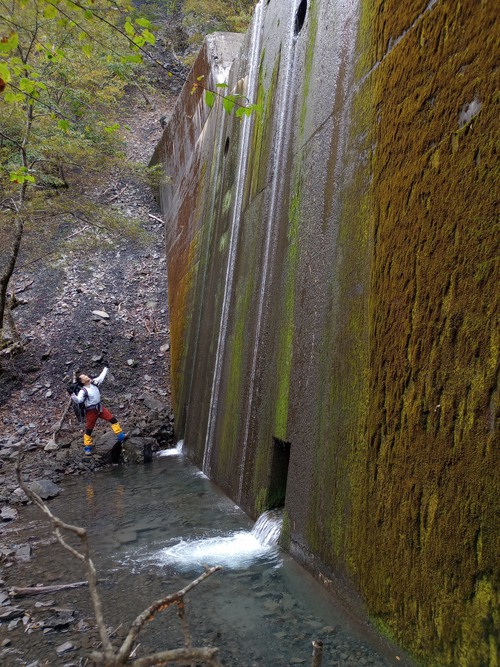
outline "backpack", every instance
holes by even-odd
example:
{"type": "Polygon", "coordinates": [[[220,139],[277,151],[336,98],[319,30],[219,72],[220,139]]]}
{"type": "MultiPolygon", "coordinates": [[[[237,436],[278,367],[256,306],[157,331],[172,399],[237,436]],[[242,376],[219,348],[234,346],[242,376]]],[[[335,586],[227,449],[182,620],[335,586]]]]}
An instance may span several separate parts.
{"type": "MultiPolygon", "coordinates": [[[[82,424],[85,419],[86,412],[85,403],[78,403],[72,400],[72,404],[73,410],[78,421],[82,424]]],[[[67,390],[70,395],[74,394],[77,395],[82,388],[87,399],[88,395],[87,390],[82,386],[76,382],[68,384],[67,390]]]]}

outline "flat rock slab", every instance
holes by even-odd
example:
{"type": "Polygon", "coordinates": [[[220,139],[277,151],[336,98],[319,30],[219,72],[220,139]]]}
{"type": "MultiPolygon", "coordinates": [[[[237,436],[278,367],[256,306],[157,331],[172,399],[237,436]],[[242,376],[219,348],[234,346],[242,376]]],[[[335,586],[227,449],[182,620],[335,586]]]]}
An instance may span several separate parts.
{"type": "Polygon", "coordinates": [[[24,544],[16,548],[15,553],[15,557],[18,562],[28,562],[31,560],[32,550],[30,544],[24,544]]]}
{"type": "Polygon", "coordinates": [[[60,488],[55,484],[49,480],[45,479],[32,481],[27,485],[32,491],[36,493],[44,500],[52,498],[58,496],[60,493],[60,488]]]}
{"type": "Polygon", "coordinates": [[[20,617],[24,615],[24,611],[21,607],[8,606],[10,607],[5,607],[0,610],[0,621],[6,621],[15,619],[20,617]]]}
{"type": "Polygon", "coordinates": [[[120,544],[124,544],[133,543],[137,541],[137,532],[134,530],[120,530],[115,532],[114,537],[120,544]]]}
{"type": "Polygon", "coordinates": [[[61,655],[70,651],[75,650],[75,646],[71,641],[70,643],[69,641],[62,644],[56,648],[56,654],[61,655]]]}
{"type": "Polygon", "coordinates": [[[18,518],[18,511],[14,508],[6,506],[5,505],[0,512],[0,516],[3,521],[10,521],[14,520],[18,518]]]}

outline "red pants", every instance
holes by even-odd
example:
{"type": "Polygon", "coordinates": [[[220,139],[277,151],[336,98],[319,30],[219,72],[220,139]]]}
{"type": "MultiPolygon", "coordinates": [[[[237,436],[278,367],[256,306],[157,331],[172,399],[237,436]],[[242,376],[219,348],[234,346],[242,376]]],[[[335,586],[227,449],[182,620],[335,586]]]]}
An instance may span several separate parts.
{"type": "Polygon", "coordinates": [[[110,422],[113,420],[113,416],[107,408],[103,407],[101,411],[94,409],[88,410],[86,413],[86,427],[87,431],[92,431],[95,426],[96,422],[98,418],[104,419],[106,421],[110,422]]]}

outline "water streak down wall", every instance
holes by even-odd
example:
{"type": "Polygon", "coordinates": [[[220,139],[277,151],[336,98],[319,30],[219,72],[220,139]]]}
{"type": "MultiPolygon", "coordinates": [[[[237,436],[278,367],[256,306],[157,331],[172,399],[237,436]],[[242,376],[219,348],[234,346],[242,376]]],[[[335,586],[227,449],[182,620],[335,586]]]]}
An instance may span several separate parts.
{"type": "Polygon", "coordinates": [[[328,578],[330,571],[346,575],[362,595],[370,612],[386,629],[429,664],[497,666],[499,622],[498,300],[500,279],[498,255],[498,33],[495,2],[430,0],[402,3],[395,0],[265,0],[257,5],[253,25],[244,39],[228,34],[209,37],[192,71],[212,88],[221,80],[262,105],[262,114],[242,121],[204,103],[202,94],[185,89],[155,154],[171,179],[160,191],[166,221],[173,383],[177,431],[192,458],[253,517],[285,497],[285,522],[289,551],[328,578]],[[277,446],[290,451],[287,480],[272,475],[277,446]],[[306,10],[304,24],[296,21],[298,5],[306,10]]]}

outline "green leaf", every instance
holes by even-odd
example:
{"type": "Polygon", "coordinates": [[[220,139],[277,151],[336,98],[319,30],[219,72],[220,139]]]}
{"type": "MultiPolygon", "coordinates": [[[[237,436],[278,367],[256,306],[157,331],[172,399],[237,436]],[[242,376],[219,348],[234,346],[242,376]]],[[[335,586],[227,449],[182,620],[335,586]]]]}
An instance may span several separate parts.
{"type": "Polygon", "coordinates": [[[34,183],[36,179],[32,175],[28,173],[28,169],[23,166],[14,171],[9,173],[9,177],[10,181],[15,183],[22,184],[26,181],[34,183]]]}
{"type": "Polygon", "coordinates": [[[210,107],[208,108],[212,108],[215,102],[215,94],[211,91],[206,89],[205,94],[205,98],[206,104],[210,107]]]}
{"type": "Polygon", "coordinates": [[[217,83],[216,86],[218,88],[229,88],[229,85],[226,83],[217,83]]]}
{"type": "Polygon", "coordinates": [[[142,57],[139,53],[135,55],[124,56],[120,59],[122,63],[141,63],[142,61],[142,57]]]}
{"type": "Polygon", "coordinates": [[[233,96],[227,96],[222,99],[223,106],[225,110],[228,114],[231,114],[235,104],[235,100],[233,96]]]}
{"type": "Polygon", "coordinates": [[[130,36],[135,35],[135,30],[132,24],[128,18],[124,25],[125,32],[130,36]]]}
{"type": "Polygon", "coordinates": [[[90,44],[86,44],[82,47],[82,51],[89,59],[92,55],[92,45],[90,44]]]}
{"type": "Polygon", "coordinates": [[[58,127],[65,133],[69,131],[70,126],[68,120],[62,119],[58,121],[58,127]]]}
{"type": "Polygon", "coordinates": [[[260,114],[262,111],[262,105],[258,104],[250,104],[248,105],[239,107],[236,112],[235,115],[240,118],[245,115],[245,116],[250,117],[253,113],[260,114]]]}
{"type": "Polygon", "coordinates": [[[43,13],[45,18],[50,19],[52,19],[58,16],[58,12],[55,6],[49,3],[47,3],[44,8],[43,13]]]}
{"type": "Polygon", "coordinates": [[[202,81],[205,77],[204,75],[199,75],[201,76],[196,77],[197,82],[198,81],[202,81]]]}
{"type": "Polygon", "coordinates": [[[145,39],[140,35],[135,35],[134,39],[133,37],[133,42],[138,46],[142,47],[145,43],[145,39]]]}
{"type": "Polygon", "coordinates": [[[17,48],[19,40],[17,32],[11,32],[10,35],[2,37],[0,40],[0,54],[4,55],[9,53],[17,48]]]}
{"type": "Polygon", "coordinates": [[[90,20],[93,19],[94,16],[92,11],[89,9],[88,9],[84,11],[84,15],[86,19],[90,20]]]}
{"type": "Polygon", "coordinates": [[[151,45],[155,45],[156,39],[155,41],[155,37],[150,31],[146,30],[145,29],[142,33],[142,36],[146,42],[150,43],[151,45]]]}
{"type": "Polygon", "coordinates": [[[35,88],[35,83],[31,80],[27,78],[23,77],[20,79],[19,86],[20,90],[29,94],[32,93],[35,88]]]}
{"type": "Polygon", "coordinates": [[[21,93],[17,93],[10,91],[6,93],[5,92],[4,98],[3,98],[6,102],[11,104],[20,103],[24,102],[25,96],[21,93]]]}
{"type": "Polygon", "coordinates": [[[139,18],[135,20],[135,23],[139,26],[145,28],[151,28],[151,22],[148,20],[144,18],[139,18]]]}
{"type": "Polygon", "coordinates": [[[0,63],[0,78],[4,80],[2,81],[8,82],[11,80],[11,76],[10,71],[6,64],[2,63],[0,63]]]}

